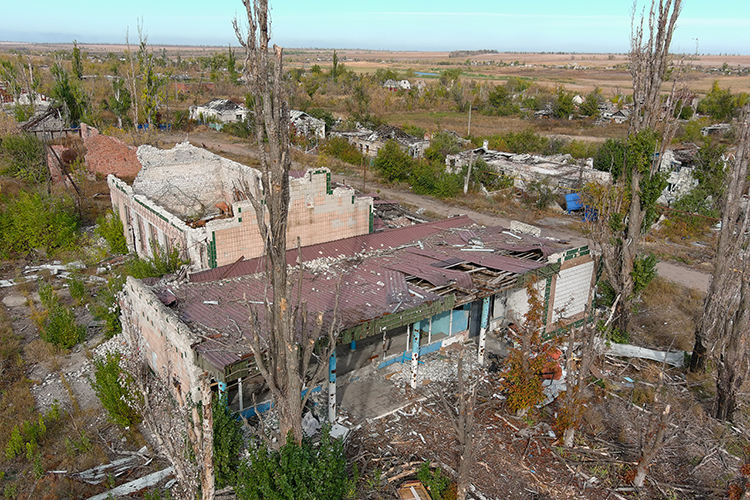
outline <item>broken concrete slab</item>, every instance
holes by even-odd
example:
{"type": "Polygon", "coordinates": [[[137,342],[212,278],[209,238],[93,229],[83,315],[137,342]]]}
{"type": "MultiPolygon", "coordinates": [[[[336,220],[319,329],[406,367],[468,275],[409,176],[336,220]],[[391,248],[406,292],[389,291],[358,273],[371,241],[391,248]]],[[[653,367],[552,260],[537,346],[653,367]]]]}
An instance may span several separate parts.
{"type": "Polygon", "coordinates": [[[685,351],[676,351],[674,352],[654,350],[636,346],[624,344],[618,344],[612,343],[607,345],[600,341],[600,345],[602,353],[620,357],[632,357],[651,360],[659,362],[663,362],[667,364],[678,368],[683,366],[685,355],[685,351]]]}
{"type": "Polygon", "coordinates": [[[152,487],[156,485],[164,479],[171,476],[174,472],[173,467],[169,467],[160,471],[153,473],[117,487],[103,493],[91,497],[87,500],[106,500],[111,497],[117,497],[130,495],[138,492],[146,488],[152,487]]]}

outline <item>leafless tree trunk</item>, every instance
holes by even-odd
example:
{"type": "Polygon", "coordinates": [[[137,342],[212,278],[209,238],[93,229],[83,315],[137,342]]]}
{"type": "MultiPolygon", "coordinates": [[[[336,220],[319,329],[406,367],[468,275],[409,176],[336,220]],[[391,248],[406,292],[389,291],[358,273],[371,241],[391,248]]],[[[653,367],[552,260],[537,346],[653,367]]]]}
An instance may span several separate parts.
{"type": "Polygon", "coordinates": [[[714,272],[704,303],[703,315],[696,329],[696,343],[693,356],[695,361],[691,360],[691,369],[701,369],[705,361],[706,351],[710,352],[717,365],[717,396],[714,407],[714,416],[721,420],[731,420],[736,407],[736,393],[747,378],[750,367],[748,347],[750,323],[750,250],[747,233],[750,228],[750,211],[747,202],[743,202],[750,151],[750,107],[746,107],[743,113],[739,145],[727,174],[727,186],[722,217],[722,228],[719,238],[714,272]]]}
{"type": "MultiPolygon", "coordinates": [[[[666,434],[670,419],[670,405],[666,403],[657,414],[654,414],[646,436],[642,436],[641,451],[641,457],[636,467],[633,482],[634,486],[639,487],[643,486],[648,469],[659,453],[665,444],[666,434]]],[[[660,404],[659,398],[663,383],[664,374],[662,369],[659,375],[659,381],[655,391],[654,400],[655,406],[660,404]]]]}
{"type": "Polygon", "coordinates": [[[457,388],[456,401],[449,401],[441,389],[438,393],[440,402],[445,412],[449,417],[449,421],[458,441],[460,454],[457,475],[457,500],[465,500],[467,495],[470,482],[470,476],[478,443],[475,441],[474,430],[476,406],[477,387],[479,380],[478,376],[468,380],[464,378],[463,361],[463,349],[458,354],[457,369],[457,388]]]}
{"type": "MultiPolygon", "coordinates": [[[[648,21],[648,40],[643,40],[645,16],[641,15],[640,22],[636,23],[636,7],[634,3],[631,31],[630,69],[633,81],[633,93],[634,107],[631,115],[628,136],[635,136],[647,129],[655,130],[661,137],[659,147],[660,159],[675,133],[673,114],[675,103],[674,94],[677,80],[675,74],[671,94],[665,110],[661,102],[661,89],[669,62],[669,50],[672,37],[681,8],[681,0],[657,0],[652,0],[648,21]]],[[[645,230],[643,223],[646,211],[642,205],[641,188],[644,175],[654,175],[659,166],[658,161],[652,162],[650,172],[645,174],[638,165],[638,161],[626,158],[622,176],[614,187],[608,204],[601,212],[593,233],[594,246],[602,253],[602,263],[606,272],[608,281],[621,300],[617,309],[616,326],[621,330],[626,331],[631,317],[634,288],[633,272],[634,264],[645,230]],[[613,231],[609,223],[609,214],[622,213],[625,218],[623,231],[613,231]]]]}
{"type": "Polygon", "coordinates": [[[130,46],[128,30],[126,33],[125,39],[127,48],[126,53],[126,57],[130,67],[126,69],[126,80],[132,99],[133,122],[136,132],[138,128],[139,116],[139,96],[136,77],[135,58],[130,46]]]}
{"type": "Polygon", "coordinates": [[[669,62],[669,51],[672,37],[681,8],[681,0],[659,0],[657,9],[656,0],[652,0],[648,21],[648,41],[643,41],[645,16],[641,14],[640,21],[636,26],[636,3],[634,2],[631,30],[630,70],[633,80],[633,96],[634,106],[630,124],[630,132],[636,133],[647,128],[658,130],[660,121],[671,119],[670,115],[662,116],[661,89],[669,62]]]}
{"type": "Polygon", "coordinates": [[[737,262],[739,247],[744,239],[742,227],[737,227],[738,223],[743,224],[747,216],[747,207],[742,207],[742,199],[745,188],[745,173],[747,169],[748,141],[748,112],[746,107],[743,117],[740,136],[740,144],[731,165],[727,172],[725,196],[722,212],[722,229],[719,236],[713,274],[704,302],[702,315],[696,327],[695,342],[691,359],[690,371],[694,372],[703,371],[708,354],[708,347],[722,337],[722,324],[732,300],[732,296],[737,290],[737,273],[732,271],[741,263],[737,262]]]}
{"type": "MultiPolygon", "coordinates": [[[[247,18],[247,32],[244,36],[238,19],[232,22],[238,39],[245,50],[244,73],[248,80],[254,103],[255,137],[260,151],[261,191],[250,197],[265,247],[264,259],[266,276],[272,289],[272,297],[263,297],[266,339],[261,339],[258,315],[251,311],[251,323],[255,326],[249,337],[256,365],[267,383],[279,413],[279,442],[283,442],[288,432],[292,431],[295,441],[300,442],[303,436],[301,422],[303,408],[309,393],[302,399],[306,372],[321,331],[323,318],[321,314],[314,320],[315,324],[308,328],[308,311],[299,294],[296,306],[292,306],[291,287],[288,280],[286,259],[289,194],[289,172],[291,164],[287,94],[283,81],[283,49],[274,45],[273,60],[269,61],[270,26],[268,0],[243,0],[247,18]]],[[[335,321],[330,326],[326,349],[329,353],[335,346],[335,321]]],[[[320,377],[327,367],[327,357],[323,357],[314,378],[320,377]]]]}

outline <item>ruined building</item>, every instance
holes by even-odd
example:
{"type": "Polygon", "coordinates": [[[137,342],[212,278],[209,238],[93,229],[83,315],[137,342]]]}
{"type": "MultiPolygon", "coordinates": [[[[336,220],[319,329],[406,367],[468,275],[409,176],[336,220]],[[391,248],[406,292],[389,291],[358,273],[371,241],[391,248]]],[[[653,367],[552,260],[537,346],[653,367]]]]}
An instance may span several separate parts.
{"type": "MultiPolygon", "coordinates": [[[[260,238],[255,212],[249,197],[261,192],[260,171],[222,157],[187,143],[182,143],[169,150],[162,150],[149,146],[140,146],[136,152],[141,168],[131,185],[114,175],[109,175],[108,180],[113,208],[122,220],[129,249],[144,257],[150,257],[155,246],[169,250],[179,248],[185,258],[189,259],[194,269],[209,269],[260,256],[264,246],[260,238]]],[[[356,198],[353,189],[331,188],[330,171],[324,167],[298,173],[291,179],[288,236],[289,247],[296,247],[298,237],[302,247],[370,233],[372,225],[372,198],[356,198]]]]}
{"type": "MultiPolygon", "coordinates": [[[[414,384],[420,357],[449,344],[474,339],[478,348],[477,355],[483,360],[488,331],[523,322],[528,308],[526,285],[531,279],[543,302],[546,330],[549,335],[562,324],[581,323],[596,276],[595,264],[588,248],[524,233],[533,228],[520,224],[511,228],[478,226],[465,216],[321,243],[287,252],[292,301],[305,300],[309,316],[322,320],[325,332],[332,321],[338,334],[337,347],[330,362],[329,402],[336,401],[335,380],[362,366],[385,367],[392,363],[410,362],[414,384]]],[[[249,412],[253,394],[263,401],[262,385],[247,338],[257,326],[262,339],[268,338],[262,302],[272,295],[260,258],[159,282],[128,278],[121,300],[124,332],[139,342],[152,369],[180,393],[195,392],[199,374],[208,372],[219,389],[228,392],[231,409],[249,412]],[[250,324],[248,310],[253,307],[260,321],[250,324]]]]}

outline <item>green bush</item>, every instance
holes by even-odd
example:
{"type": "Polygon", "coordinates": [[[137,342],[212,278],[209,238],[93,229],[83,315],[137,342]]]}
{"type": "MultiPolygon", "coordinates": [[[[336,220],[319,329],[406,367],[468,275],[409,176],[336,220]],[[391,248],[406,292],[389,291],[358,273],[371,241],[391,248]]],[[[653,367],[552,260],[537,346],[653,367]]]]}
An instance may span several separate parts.
{"type": "Polygon", "coordinates": [[[250,461],[242,463],[239,470],[237,487],[235,489],[238,499],[243,500],[341,500],[346,492],[350,490],[350,482],[346,470],[346,461],[342,443],[330,437],[328,426],[323,428],[319,446],[315,448],[309,439],[304,439],[301,444],[296,444],[290,432],[286,444],[277,451],[268,449],[264,444],[258,445],[250,454],[250,461]]]}
{"type": "Polygon", "coordinates": [[[47,311],[40,327],[40,337],[47,342],[59,347],[68,349],[81,342],[85,339],[86,329],[82,326],[76,324],[75,315],[71,309],[60,304],[59,300],[51,285],[41,282],[39,289],[40,298],[47,311]]]}
{"type": "Polygon", "coordinates": [[[30,134],[6,136],[0,144],[0,157],[3,161],[0,165],[0,174],[19,178],[34,183],[47,182],[49,175],[46,159],[44,143],[35,136],[30,134]]]}
{"type": "Polygon", "coordinates": [[[127,427],[137,424],[141,419],[138,409],[141,400],[135,389],[131,375],[123,370],[120,365],[120,354],[110,352],[103,358],[95,358],[93,362],[95,367],[95,379],[91,383],[103,406],[108,412],[111,421],[123,427],[127,427]]]}
{"type": "Polygon", "coordinates": [[[432,500],[442,500],[444,494],[447,490],[451,483],[450,479],[442,474],[442,470],[438,468],[433,472],[430,466],[430,462],[426,460],[420,467],[417,473],[417,479],[423,483],[428,489],[432,500]]]}
{"type": "Polygon", "coordinates": [[[243,445],[242,425],[239,419],[228,409],[227,397],[226,393],[222,393],[220,397],[214,397],[212,410],[213,418],[214,446],[214,463],[217,486],[219,488],[235,484],[240,461],[240,455],[243,445]]]}
{"type": "Polygon", "coordinates": [[[97,299],[92,309],[92,313],[97,320],[105,321],[104,333],[108,339],[118,334],[122,331],[122,326],[120,322],[120,308],[117,299],[117,295],[122,289],[125,280],[119,276],[112,276],[108,281],[106,286],[98,291],[96,298],[97,299]]]}
{"type": "Polygon", "coordinates": [[[71,298],[75,300],[78,305],[83,305],[86,289],[85,284],[82,279],[74,276],[70,276],[67,280],[68,287],[71,298]]]}
{"type": "Polygon", "coordinates": [[[24,253],[34,249],[47,251],[55,249],[68,249],[74,246],[78,239],[77,231],[79,222],[72,199],[68,197],[49,196],[25,191],[20,191],[16,197],[11,200],[4,200],[4,207],[0,208],[0,256],[6,257],[12,253],[24,253]]]}
{"type": "Polygon", "coordinates": [[[463,185],[463,177],[459,174],[449,174],[445,172],[445,167],[440,164],[433,164],[425,161],[416,162],[410,176],[410,180],[414,194],[423,195],[430,195],[440,198],[449,198],[457,196],[461,192],[463,185]]]}
{"type": "Polygon", "coordinates": [[[30,462],[35,458],[39,444],[47,436],[47,425],[59,421],[60,417],[60,409],[56,402],[49,411],[43,415],[39,414],[36,419],[22,422],[21,425],[15,425],[8,443],[5,450],[6,459],[11,460],[19,456],[25,456],[30,462]]]}
{"type": "Polygon", "coordinates": [[[365,161],[364,157],[355,146],[350,143],[343,137],[330,137],[320,148],[320,152],[336,158],[347,163],[354,165],[360,165],[365,161]]]}
{"type": "Polygon", "coordinates": [[[97,220],[97,224],[96,233],[107,241],[112,253],[121,254],[128,254],[128,249],[122,222],[118,213],[114,213],[109,210],[104,216],[100,216],[97,220]]]}
{"type": "Polygon", "coordinates": [[[393,140],[389,140],[378,152],[377,156],[374,162],[374,167],[385,181],[391,183],[391,182],[406,181],[409,177],[414,166],[414,161],[408,153],[402,150],[399,144],[393,140]]]}
{"type": "Polygon", "coordinates": [[[150,277],[159,277],[176,272],[182,265],[188,263],[188,261],[181,259],[179,249],[175,248],[168,252],[164,249],[156,244],[152,244],[152,258],[142,258],[137,256],[126,265],[126,274],[132,276],[137,279],[142,279],[150,277]]]}

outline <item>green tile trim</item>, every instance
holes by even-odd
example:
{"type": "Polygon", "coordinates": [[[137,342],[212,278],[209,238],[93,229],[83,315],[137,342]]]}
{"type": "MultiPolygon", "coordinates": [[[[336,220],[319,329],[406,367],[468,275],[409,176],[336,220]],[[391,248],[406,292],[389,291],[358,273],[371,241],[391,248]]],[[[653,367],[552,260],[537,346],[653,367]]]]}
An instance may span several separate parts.
{"type": "Polygon", "coordinates": [[[212,232],[212,237],[208,244],[208,249],[209,267],[213,268],[217,268],[217,262],[216,241],[215,232],[212,232]]]}

